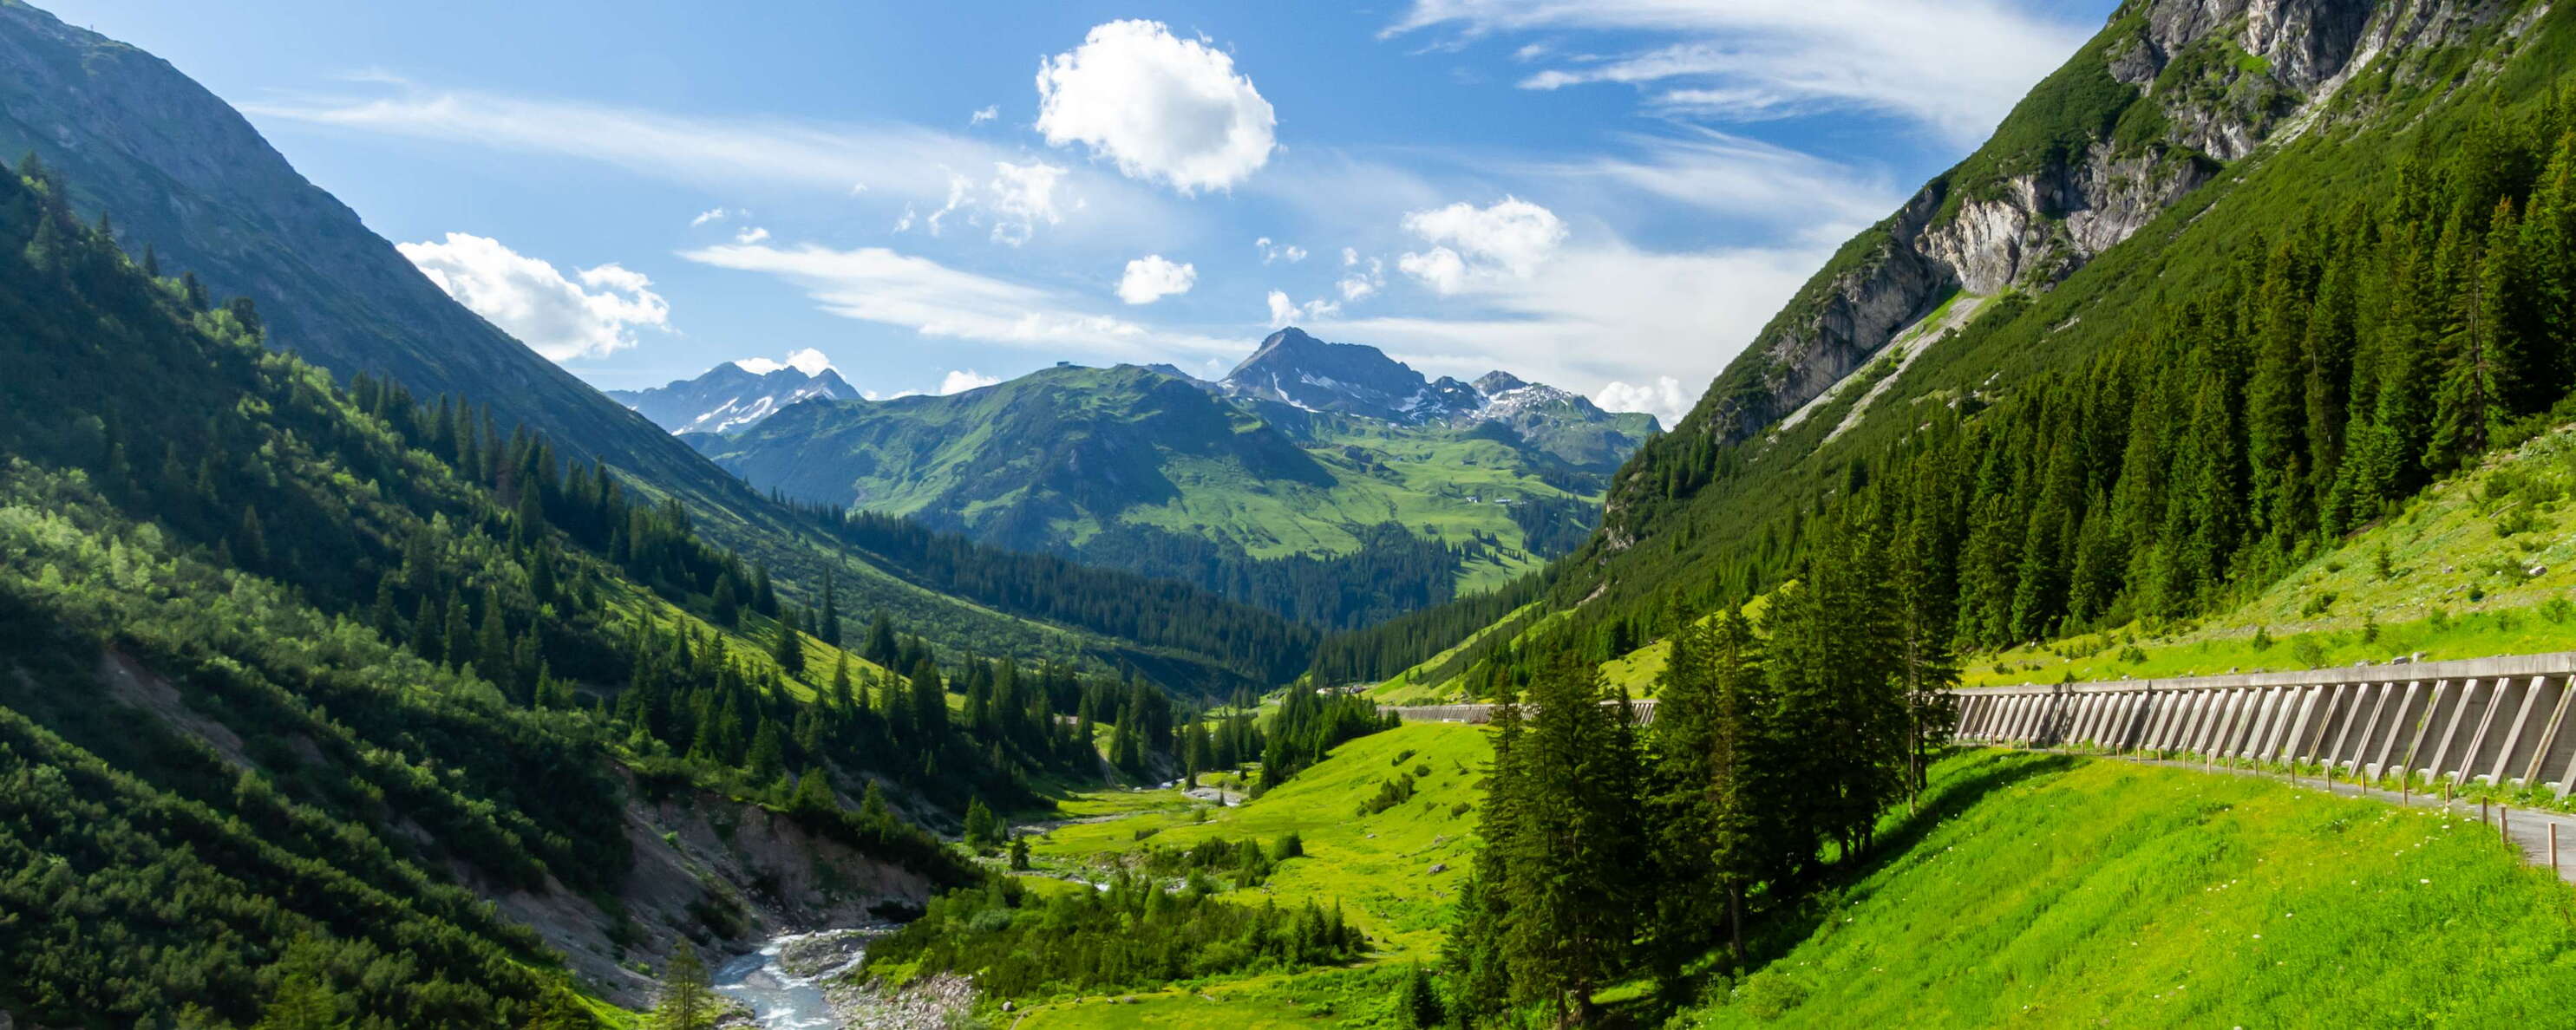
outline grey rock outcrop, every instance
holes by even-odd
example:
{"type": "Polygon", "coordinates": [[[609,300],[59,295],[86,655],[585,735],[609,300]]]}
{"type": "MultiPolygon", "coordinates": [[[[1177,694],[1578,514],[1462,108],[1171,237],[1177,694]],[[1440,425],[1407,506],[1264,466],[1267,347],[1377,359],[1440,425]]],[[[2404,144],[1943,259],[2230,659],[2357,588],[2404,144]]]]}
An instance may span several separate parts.
{"type": "Polygon", "coordinates": [[[2038,134],[2012,132],[2066,116],[2049,104],[2026,101],[1979,154],[1927,185],[1894,214],[1856,239],[1765,328],[1716,382],[1678,432],[1712,433],[1726,443],[1749,438],[1873,360],[1897,335],[1957,289],[1980,295],[2049,288],[2259,147],[2315,124],[2343,84],[2383,55],[2455,39],[2495,14],[2496,5],[2449,0],[2154,0],[2127,10],[2039,91],[2063,88],[2085,76],[2131,94],[2126,107],[2082,128],[2090,140],[2019,154],[2005,149],[2038,134]]]}

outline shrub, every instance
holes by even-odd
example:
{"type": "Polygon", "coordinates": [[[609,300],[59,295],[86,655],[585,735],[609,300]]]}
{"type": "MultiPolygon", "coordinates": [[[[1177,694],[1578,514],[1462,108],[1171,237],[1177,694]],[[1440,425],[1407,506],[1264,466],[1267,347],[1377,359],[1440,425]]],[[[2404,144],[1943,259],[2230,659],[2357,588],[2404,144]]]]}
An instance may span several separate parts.
{"type": "Polygon", "coordinates": [[[1382,782],[1378,794],[1358,806],[1358,814],[1363,816],[1377,814],[1402,804],[1412,799],[1415,793],[1415,781],[1411,775],[1400,775],[1394,779],[1382,782]]]}
{"type": "Polygon", "coordinates": [[[1803,1004],[1809,994],[1805,986],[1785,974],[1766,969],[1747,977],[1733,992],[1732,1003],[1756,1018],[1767,1020],[1776,1019],[1803,1004]]]}

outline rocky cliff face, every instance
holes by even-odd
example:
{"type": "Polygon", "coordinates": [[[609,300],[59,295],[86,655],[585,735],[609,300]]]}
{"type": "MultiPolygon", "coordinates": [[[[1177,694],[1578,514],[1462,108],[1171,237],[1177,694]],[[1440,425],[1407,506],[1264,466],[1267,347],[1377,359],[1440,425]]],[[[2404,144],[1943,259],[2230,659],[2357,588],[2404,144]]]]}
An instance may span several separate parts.
{"type": "Polygon", "coordinates": [[[2522,4],[2468,0],[2143,0],[2124,7],[2102,33],[2022,103],[1977,154],[1923,188],[1903,208],[1847,246],[1737,358],[1678,431],[1712,433],[1728,443],[1752,436],[1876,357],[1897,334],[1956,290],[1987,296],[2011,289],[2045,290],[2147,224],[2170,205],[2264,144],[2314,125],[2344,84],[2379,61],[2413,48],[2451,41],[2522,4]]]}

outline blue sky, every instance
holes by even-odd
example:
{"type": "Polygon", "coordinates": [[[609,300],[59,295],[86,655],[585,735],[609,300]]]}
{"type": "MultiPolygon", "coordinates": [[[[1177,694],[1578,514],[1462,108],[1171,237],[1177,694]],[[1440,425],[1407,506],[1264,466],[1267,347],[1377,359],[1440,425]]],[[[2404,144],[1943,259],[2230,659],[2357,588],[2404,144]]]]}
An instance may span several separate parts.
{"type": "Polygon", "coordinates": [[[606,388],[654,385],[730,360],[818,349],[858,387],[881,394],[948,389],[1057,362],[1163,361],[1217,375],[1290,320],[1327,339],[1376,344],[1429,373],[1468,376],[1497,367],[1669,417],[1690,402],[1833,247],[1974,146],[2019,95],[2099,27],[2113,0],[1391,0],[1380,5],[1095,3],[964,4],[461,2],[434,5],[242,0],[219,14],[180,0],[54,0],[55,14],[158,53],[235,105],[309,177],[351,205],[451,292],[585,378],[606,388]]]}

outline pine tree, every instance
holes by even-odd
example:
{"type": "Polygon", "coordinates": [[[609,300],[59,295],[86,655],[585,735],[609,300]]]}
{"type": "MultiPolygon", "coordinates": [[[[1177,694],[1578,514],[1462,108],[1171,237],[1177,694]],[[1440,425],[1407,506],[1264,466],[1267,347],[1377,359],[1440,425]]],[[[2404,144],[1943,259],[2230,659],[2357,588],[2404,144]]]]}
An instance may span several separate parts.
{"type": "Polygon", "coordinates": [[[2462,314],[2443,349],[2446,362],[2439,385],[2432,436],[2425,457],[2426,466],[2444,470],[2460,467],[2487,450],[2493,437],[2510,419],[2509,398],[2522,391],[2518,370],[2526,348],[2521,340],[2514,270],[2519,233],[2511,200],[2500,201],[2492,217],[2494,230],[2477,262],[2473,283],[2460,300],[2462,314]]]}
{"type": "Polygon", "coordinates": [[[845,711],[853,709],[853,687],[850,675],[847,653],[836,651],[833,671],[829,686],[828,701],[835,709],[845,711]]]}
{"type": "Polygon", "coordinates": [[[882,667],[893,668],[897,663],[897,644],[891,622],[881,610],[873,615],[866,645],[861,657],[882,667]]]}
{"type": "Polygon", "coordinates": [[[649,1030],[712,1030],[721,1011],[721,1001],[712,989],[708,972],[692,946],[684,941],[678,944],[666,967],[653,1010],[645,1022],[649,1030]]]}
{"type": "Polygon", "coordinates": [[[909,681],[909,700],[913,722],[924,742],[944,740],[948,733],[948,712],[946,702],[946,690],[938,670],[931,658],[924,656],[917,661],[912,670],[909,681]]]}
{"type": "Polygon", "coordinates": [[[1797,586],[1776,592],[1766,619],[1772,630],[1765,666],[1778,697],[1774,722],[1784,736],[1774,744],[1785,752],[1781,778],[1795,793],[1777,799],[1804,819],[1799,836],[1781,849],[1804,860],[1826,839],[1837,842],[1846,856],[1864,849],[1878,814],[1902,788],[1907,742],[1905,709],[1896,686],[1899,661],[1893,610],[1897,603],[1885,586],[1884,562],[1864,526],[1842,524],[1825,531],[1801,569],[1797,586]]]}
{"type": "Polygon", "coordinates": [[[451,588],[442,607],[445,619],[443,641],[440,648],[446,661],[460,667],[473,661],[476,654],[469,615],[469,606],[465,604],[459,592],[451,588]]]}
{"type": "Polygon", "coordinates": [[[1446,1023],[1446,1015],[1429,974],[1417,960],[1411,966],[1399,989],[1394,1006],[1394,1013],[1398,1025],[1409,1030],[1431,1030],[1446,1023]]]}
{"type": "Polygon", "coordinates": [[[1559,1024],[1591,1022],[1597,1012],[1592,992],[1612,981],[1630,956],[1643,884],[1632,874],[1646,854],[1638,816],[1637,753],[1625,703],[1608,707],[1598,668],[1566,653],[1541,672],[1530,695],[1536,714],[1511,758],[1518,768],[1517,829],[1509,836],[1501,889],[1511,906],[1503,928],[1504,955],[1516,999],[1549,1005],[1559,1024]]]}
{"type": "Polygon", "coordinates": [[[769,784],[783,776],[785,768],[785,753],[783,736],[776,722],[763,717],[759,722],[750,751],[745,763],[752,780],[757,784],[769,784]]]}
{"type": "Polygon", "coordinates": [[[291,945],[278,964],[281,973],[258,1022],[250,1030],[341,1030],[350,1026],[342,1001],[330,987],[323,944],[312,938],[304,936],[291,945]]]}
{"type": "Polygon", "coordinates": [[[805,650],[802,635],[798,627],[798,614],[791,609],[780,612],[774,627],[771,651],[772,658],[783,672],[790,677],[802,678],[805,668],[805,650]]]}
{"type": "Polygon", "coordinates": [[[1482,843],[1453,904],[1453,929],[1442,944],[1441,957],[1453,985],[1451,1012],[1461,1026],[1474,1027],[1500,1014],[1515,991],[1505,936],[1516,914],[1511,896],[1512,868],[1507,857],[1521,850],[1521,772],[1517,759],[1525,730],[1518,703],[1511,693],[1495,694],[1493,757],[1487,767],[1477,835],[1482,843]]]}
{"type": "Polygon", "coordinates": [[[733,574],[729,571],[719,576],[712,595],[712,618],[715,624],[724,628],[737,628],[740,623],[741,602],[733,574]]]}
{"type": "Polygon", "coordinates": [[[244,504],[241,517],[232,541],[232,553],[250,568],[257,569],[267,566],[269,561],[269,553],[264,531],[255,506],[244,504]]]}
{"type": "Polygon", "coordinates": [[[475,637],[474,663],[482,677],[501,689],[514,700],[525,704],[531,697],[521,691],[514,675],[516,664],[504,621],[501,602],[497,590],[486,590],[480,624],[475,637]]]}
{"type": "Polygon", "coordinates": [[[2305,256],[2295,244],[2286,241],[2273,249],[2256,302],[2256,335],[2254,363],[2247,392],[2247,456],[2256,474],[2253,502],[2267,528],[2281,537],[2296,532],[2309,508],[2303,493],[2306,483],[2309,359],[2303,348],[2307,344],[2313,273],[2305,256]]]}
{"type": "Polygon", "coordinates": [[[842,617],[837,604],[835,570],[827,568],[820,613],[814,627],[814,634],[826,644],[836,648],[840,647],[843,639],[841,623],[842,617]]]}
{"type": "Polygon", "coordinates": [[[978,798],[971,798],[965,814],[962,837],[968,847],[980,853],[988,851],[1000,843],[1003,829],[992,811],[978,798]]]}
{"type": "Polygon", "coordinates": [[[750,605],[754,611],[762,615],[774,617],[779,613],[779,604],[766,564],[756,565],[750,595],[750,605]]]}

